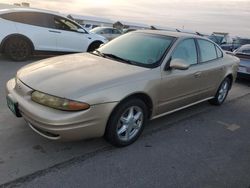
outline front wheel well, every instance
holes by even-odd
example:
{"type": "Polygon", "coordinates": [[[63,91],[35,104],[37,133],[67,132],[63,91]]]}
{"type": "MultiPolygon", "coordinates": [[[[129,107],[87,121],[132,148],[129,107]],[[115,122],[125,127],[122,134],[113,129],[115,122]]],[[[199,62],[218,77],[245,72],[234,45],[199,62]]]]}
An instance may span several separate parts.
{"type": "Polygon", "coordinates": [[[134,98],[142,100],[146,105],[147,106],[148,114],[148,118],[149,120],[152,114],[153,108],[153,104],[152,100],[147,94],[143,93],[135,93],[133,94],[128,96],[121,100],[117,106],[118,108],[119,104],[120,104],[125,102],[131,99],[135,99],[134,98]]]}
{"type": "Polygon", "coordinates": [[[230,79],[230,90],[232,88],[233,80],[233,75],[231,74],[230,74],[225,77],[230,79]]]}

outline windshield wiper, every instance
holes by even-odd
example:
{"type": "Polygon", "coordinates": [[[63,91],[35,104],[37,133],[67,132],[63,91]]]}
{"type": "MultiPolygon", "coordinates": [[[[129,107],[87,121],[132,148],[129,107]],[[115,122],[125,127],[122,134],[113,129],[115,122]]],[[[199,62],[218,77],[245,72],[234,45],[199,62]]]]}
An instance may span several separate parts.
{"type": "Polygon", "coordinates": [[[103,53],[104,57],[108,57],[119,61],[127,63],[127,64],[136,65],[137,63],[127,59],[122,58],[113,54],[105,53],[103,53]]]}
{"type": "Polygon", "coordinates": [[[105,58],[105,55],[103,53],[98,50],[94,50],[93,52],[90,52],[91,54],[100,56],[105,58]],[[95,54],[95,52],[96,52],[96,53],[95,54]]]}
{"type": "Polygon", "coordinates": [[[136,65],[137,63],[127,59],[122,58],[113,54],[105,53],[100,52],[99,50],[95,50],[94,52],[89,52],[92,54],[100,56],[104,58],[108,58],[106,57],[113,59],[118,60],[118,61],[133,65],[136,65]]]}

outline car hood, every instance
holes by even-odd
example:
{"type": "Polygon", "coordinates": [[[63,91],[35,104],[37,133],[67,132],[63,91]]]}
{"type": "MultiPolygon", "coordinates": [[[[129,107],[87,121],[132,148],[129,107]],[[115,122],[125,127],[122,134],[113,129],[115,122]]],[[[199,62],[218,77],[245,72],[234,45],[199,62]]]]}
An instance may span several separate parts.
{"type": "Polygon", "coordinates": [[[145,72],[151,70],[149,69],[127,64],[104,58],[87,53],[78,53],[80,54],[67,55],[46,59],[33,64],[28,65],[19,70],[16,77],[21,80],[26,85],[31,88],[42,92],[60,97],[71,99],[76,99],[88,94],[113,87],[123,84],[134,82],[137,80],[145,79],[145,72]]]}

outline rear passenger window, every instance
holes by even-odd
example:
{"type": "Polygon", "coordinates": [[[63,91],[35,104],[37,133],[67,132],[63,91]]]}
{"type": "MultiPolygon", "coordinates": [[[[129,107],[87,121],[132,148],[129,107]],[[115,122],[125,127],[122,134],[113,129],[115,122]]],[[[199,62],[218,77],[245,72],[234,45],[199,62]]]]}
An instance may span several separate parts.
{"type": "Polygon", "coordinates": [[[189,65],[197,64],[197,54],[196,47],[194,39],[187,39],[179,43],[178,45],[175,49],[172,55],[172,59],[182,59],[186,61],[189,65]]]}
{"type": "Polygon", "coordinates": [[[222,51],[216,46],[217,56],[219,58],[221,58],[223,55],[222,51]]]}
{"type": "Polygon", "coordinates": [[[201,62],[205,62],[210,61],[216,59],[217,59],[217,55],[216,51],[215,46],[214,44],[206,40],[198,39],[198,43],[200,50],[201,62]]]}
{"type": "Polygon", "coordinates": [[[49,14],[44,13],[30,12],[16,12],[12,13],[7,13],[0,16],[4,19],[6,19],[12,21],[21,23],[26,24],[43,27],[49,27],[49,23],[50,17],[53,17],[49,14]]]}

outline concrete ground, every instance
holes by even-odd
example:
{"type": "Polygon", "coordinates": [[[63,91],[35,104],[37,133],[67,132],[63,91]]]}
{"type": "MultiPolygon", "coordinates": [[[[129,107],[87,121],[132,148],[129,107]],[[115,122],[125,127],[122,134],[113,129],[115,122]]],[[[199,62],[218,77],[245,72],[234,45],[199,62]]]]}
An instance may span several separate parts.
{"type": "Polygon", "coordinates": [[[96,139],[85,141],[66,143],[55,142],[44,139],[32,131],[22,119],[15,118],[6,106],[5,97],[5,84],[7,80],[14,76],[16,71],[22,66],[41,57],[25,62],[12,62],[0,56],[0,183],[0,187],[11,187],[15,186],[26,187],[250,187],[250,140],[249,136],[250,130],[250,82],[242,80],[235,83],[224,105],[219,107],[211,106],[206,102],[153,121],[146,127],[142,136],[136,143],[128,147],[118,149],[111,146],[102,139],[96,139]]]}

